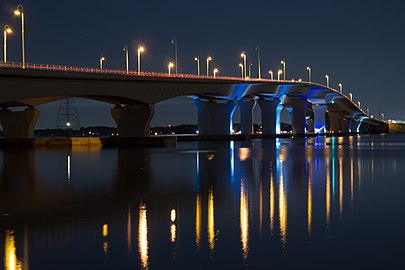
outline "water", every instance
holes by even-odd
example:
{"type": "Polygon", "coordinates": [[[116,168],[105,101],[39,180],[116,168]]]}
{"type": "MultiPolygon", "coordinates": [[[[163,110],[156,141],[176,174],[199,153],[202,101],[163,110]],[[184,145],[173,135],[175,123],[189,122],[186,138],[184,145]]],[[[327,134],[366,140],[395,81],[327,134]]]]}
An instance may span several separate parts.
{"type": "Polygon", "coordinates": [[[75,148],[71,149],[3,149],[0,158],[0,231],[1,267],[8,269],[298,269],[315,269],[400,268],[405,250],[405,135],[343,137],[342,138],[324,138],[261,140],[246,142],[179,143],[177,148],[128,149],[75,148]]]}

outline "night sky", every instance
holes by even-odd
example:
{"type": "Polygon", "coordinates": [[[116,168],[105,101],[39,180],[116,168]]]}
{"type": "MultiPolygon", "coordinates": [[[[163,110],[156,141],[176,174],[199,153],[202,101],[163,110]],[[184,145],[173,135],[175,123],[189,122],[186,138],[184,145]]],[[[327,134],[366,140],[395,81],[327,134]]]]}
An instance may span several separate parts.
{"type": "MultiPolygon", "coordinates": [[[[405,72],[405,32],[404,1],[392,0],[379,1],[375,0],[303,0],[263,1],[219,0],[191,1],[179,0],[165,1],[147,0],[141,1],[105,0],[13,1],[8,0],[0,2],[0,25],[9,24],[14,28],[14,34],[8,38],[8,61],[20,61],[20,19],[13,16],[14,7],[20,3],[24,5],[26,21],[26,62],[91,67],[98,67],[98,60],[101,55],[106,56],[105,68],[124,69],[123,45],[129,45],[131,52],[131,67],[135,70],[137,45],[143,44],[147,50],[142,59],[143,71],[166,71],[168,62],[174,58],[174,47],[170,42],[172,37],[177,37],[179,49],[179,73],[197,73],[194,58],[198,54],[203,60],[208,54],[213,57],[212,67],[218,67],[221,75],[240,76],[240,51],[245,50],[248,55],[248,62],[253,61],[252,75],[257,77],[256,45],[260,45],[262,57],[262,75],[268,76],[268,69],[279,70],[282,58],[287,62],[287,78],[307,78],[306,68],[309,64],[313,70],[313,81],[324,83],[324,75],[329,73],[332,87],[338,88],[338,83],[343,83],[345,93],[353,92],[355,102],[360,101],[363,109],[370,108],[372,114],[377,115],[380,102],[382,112],[390,119],[405,119],[405,88],[402,83],[405,72]]],[[[196,123],[196,113],[191,101],[185,97],[158,104],[152,125],[161,125],[187,123],[196,123]]],[[[77,101],[82,126],[97,125],[114,125],[108,109],[112,106],[80,99],[77,101]]],[[[39,107],[42,114],[36,128],[55,127],[58,102],[39,107]]],[[[206,67],[202,59],[202,71],[206,67]]]]}

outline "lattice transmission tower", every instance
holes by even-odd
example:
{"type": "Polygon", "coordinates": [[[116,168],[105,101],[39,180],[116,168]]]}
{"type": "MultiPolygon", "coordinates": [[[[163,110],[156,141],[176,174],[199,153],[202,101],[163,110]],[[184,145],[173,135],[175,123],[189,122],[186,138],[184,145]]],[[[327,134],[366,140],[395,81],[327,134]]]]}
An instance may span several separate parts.
{"type": "Polygon", "coordinates": [[[73,98],[70,98],[64,99],[60,101],[56,123],[56,129],[63,129],[80,130],[81,127],[78,112],[76,105],[75,98],[71,97],[73,98]]]}

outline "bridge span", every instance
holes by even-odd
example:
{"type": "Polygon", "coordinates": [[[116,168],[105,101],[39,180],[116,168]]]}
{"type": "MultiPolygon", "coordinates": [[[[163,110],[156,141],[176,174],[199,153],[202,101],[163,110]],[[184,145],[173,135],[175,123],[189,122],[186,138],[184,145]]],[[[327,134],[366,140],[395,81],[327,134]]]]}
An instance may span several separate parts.
{"type": "Polygon", "coordinates": [[[232,128],[232,120],[236,107],[240,108],[241,133],[247,135],[253,134],[253,108],[257,105],[261,107],[263,134],[272,135],[280,133],[280,113],[283,107],[287,109],[291,116],[292,130],[294,134],[317,133],[356,133],[384,129],[385,123],[370,118],[348,98],[335,90],[319,84],[309,82],[285,81],[258,79],[244,80],[240,78],[224,77],[210,77],[190,75],[171,75],[159,73],[140,73],[120,71],[110,71],[53,66],[27,65],[26,69],[2,64],[0,68],[0,122],[3,128],[5,138],[31,138],[40,113],[36,107],[43,104],[70,97],[77,97],[91,99],[113,104],[111,114],[117,125],[120,137],[144,137],[150,135],[150,123],[154,114],[154,104],[179,96],[187,96],[193,99],[198,115],[198,127],[200,135],[230,135],[232,128]],[[26,109],[15,111],[18,106],[26,109]]]}

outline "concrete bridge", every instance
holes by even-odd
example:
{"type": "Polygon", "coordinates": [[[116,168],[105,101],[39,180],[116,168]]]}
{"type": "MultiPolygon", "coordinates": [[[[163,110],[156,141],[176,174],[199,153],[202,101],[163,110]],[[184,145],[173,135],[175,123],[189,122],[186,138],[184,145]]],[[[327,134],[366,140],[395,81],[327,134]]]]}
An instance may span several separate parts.
{"type": "Polygon", "coordinates": [[[263,134],[273,135],[280,132],[280,112],[284,106],[291,115],[292,130],[294,134],[317,133],[351,133],[366,132],[385,128],[384,123],[370,118],[345,96],[333,89],[315,83],[291,81],[259,80],[243,80],[239,78],[222,77],[218,78],[189,75],[173,75],[154,73],[127,73],[123,71],[110,71],[53,66],[28,65],[25,69],[8,65],[0,65],[0,122],[3,128],[5,138],[32,138],[35,125],[40,116],[40,112],[36,107],[43,104],[70,97],[80,97],[114,104],[111,114],[117,125],[120,137],[144,137],[150,135],[150,123],[153,116],[155,104],[175,97],[186,96],[193,98],[198,112],[198,127],[200,135],[229,135],[232,127],[232,117],[238,105],[240,109],[241,119],[241,133],[248,135],[253,133],[253,109],[257,104],[261,107],[263,134]],[[18,107],[26,108],[24,110],[14,110],[18,107]]]}

